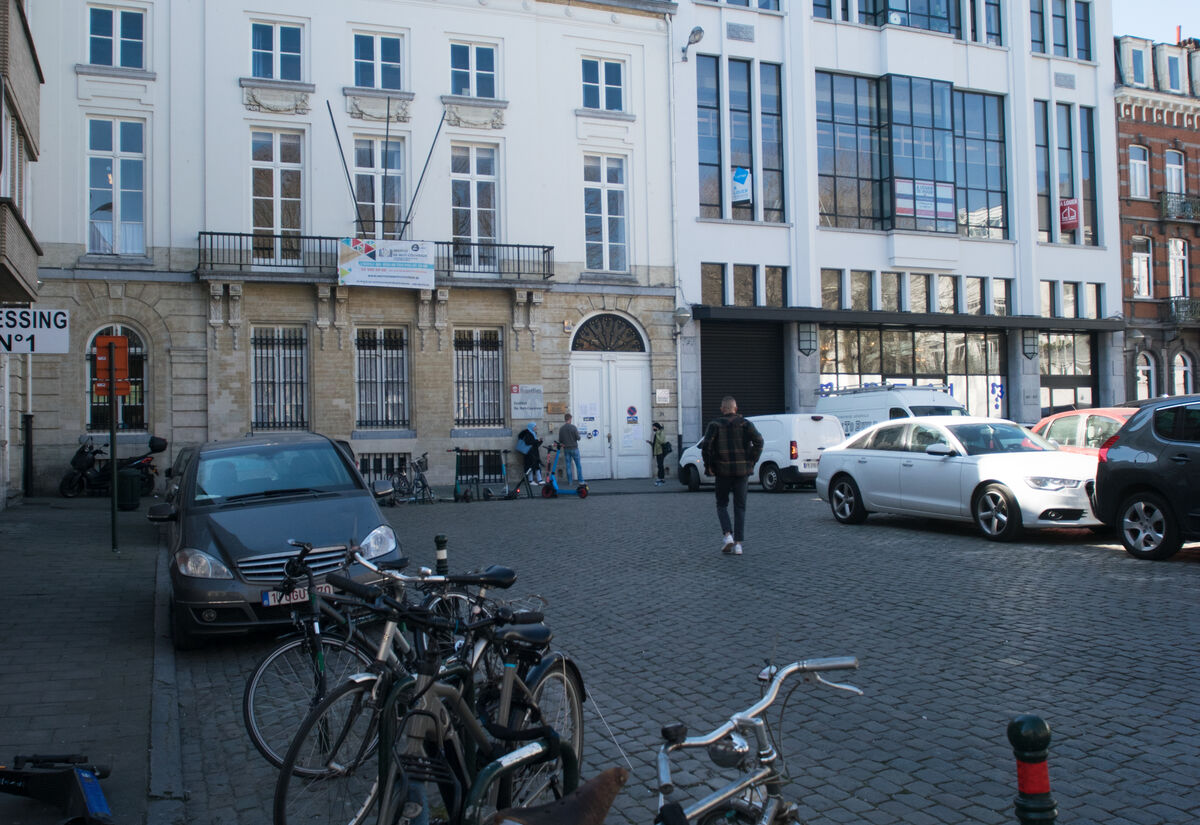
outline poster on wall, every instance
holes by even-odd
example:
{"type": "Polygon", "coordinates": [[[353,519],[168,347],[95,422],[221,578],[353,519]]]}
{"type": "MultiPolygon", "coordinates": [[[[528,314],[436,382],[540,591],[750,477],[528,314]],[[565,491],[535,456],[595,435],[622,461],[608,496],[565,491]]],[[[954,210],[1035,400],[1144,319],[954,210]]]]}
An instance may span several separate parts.
{"type": "Polygon", "coordinates": [[[545,411],[543,385],[510,385],[510,409],[511,417],[514,422],[529,421],[539,421],[544,418],[545,411]]]}
{"type": "Polygon", "coordinates": [[[418,289],[434,289],[436,246],[434,242],[420,241],[393,241],[352,238],[342,238],[338,247],[338,285],[373,286],[418,289]]]}
{"type": "Polygon", "coordinates": [[[746,168],[738,167],[734,169],[732,181],[732,203],[748,203],[752,202],[752,194],[753,182],[752,173],[746,168]]]}

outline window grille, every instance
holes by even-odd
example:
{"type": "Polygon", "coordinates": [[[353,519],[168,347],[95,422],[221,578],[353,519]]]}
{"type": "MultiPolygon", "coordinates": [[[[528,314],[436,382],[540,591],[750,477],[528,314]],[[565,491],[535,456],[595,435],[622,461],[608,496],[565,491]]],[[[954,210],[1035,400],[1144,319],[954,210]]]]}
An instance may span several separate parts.
{"type": "Polygon", "coordinates": [[[360,472],[369,486],[378,479],[389,480],[395,475],[406,473],[411,456],[409,453],[359,453],[358,458],[358,464],[360,472]]]}
{"type": "Polygon", "coordinates": [[[307,414],[307,347],[306,330],[302,327],[254,328],[251,340],[253,413],[252,428],[256,430],[304,430],[308,429],[307,414]]]}
{"type": "Polygon", "coordinates": [[[500,330],[474,330],[455,331],[455,426],[503,426],[505,422],[504,413],[501,402],[503,397],[502,351],[500,330]]]}
{"type": "Polygon", "coordinates": [[[95,339],[100,336],[125,336],[128,341],[128,378],[130,389],[128,396],[117,395],[117,428],[121,431],[137,431],[146,430],[146,348],[140,335],[128,326],[114,325],[97,331],[88,345],[86,356],[88,367],[88,415],[87,428],[89,432],[106,432],[110,430],[109,418],[110,400],[107,394],[101,395],[95,391],[96,380],[95,339]]]}
{"type": "Polygon", "coordinates": [[[405,330],[401,328],[387,328],[383,329],[361,328],[357,330],[355,342],[356,353],[357,427],[380,427],[405,428],[409,427],[407,340],[405,330]]]}

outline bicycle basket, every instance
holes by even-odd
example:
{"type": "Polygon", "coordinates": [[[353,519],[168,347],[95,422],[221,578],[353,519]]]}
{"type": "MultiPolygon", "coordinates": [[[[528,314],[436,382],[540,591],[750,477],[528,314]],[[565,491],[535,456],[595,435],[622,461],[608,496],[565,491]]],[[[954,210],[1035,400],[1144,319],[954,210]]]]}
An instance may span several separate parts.
{"type": "Polygon", "coordinates": [[[426,456],[422,456],[412,461],[415,470],[419,472],[426,472],[428,469],[428,460],[426,456]]]}

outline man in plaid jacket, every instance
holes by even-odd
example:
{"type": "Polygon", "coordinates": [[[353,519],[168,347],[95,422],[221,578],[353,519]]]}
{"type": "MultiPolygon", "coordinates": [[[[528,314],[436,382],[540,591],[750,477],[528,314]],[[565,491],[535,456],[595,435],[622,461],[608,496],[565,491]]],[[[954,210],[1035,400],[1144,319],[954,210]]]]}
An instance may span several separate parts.
{"type": "Polygon", "coordinates": [[[723,534],[722,552],[741,556],[743,552],[745,513],[749,477],[762,452],[764,443],[762,436],[753,424],[737,413],[737,401],[731,396],[725,396],[721,403],[721,416],[708,424],[703,442],[702,451],[706,475],[715,476],[715,492],[718,515],[723,534]],[[728,508],[731,492],[733,499],[733,522],[731,526],[728,508]]]}

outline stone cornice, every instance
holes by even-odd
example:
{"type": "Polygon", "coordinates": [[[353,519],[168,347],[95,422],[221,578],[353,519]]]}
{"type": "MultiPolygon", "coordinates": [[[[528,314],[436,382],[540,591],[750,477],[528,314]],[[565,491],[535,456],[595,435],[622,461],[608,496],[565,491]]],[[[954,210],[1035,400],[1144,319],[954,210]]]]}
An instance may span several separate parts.
{"type": "Polygon", "coordinates": [[[1190,96],[1159,92],[1154,90],[1118,85],[1114,91],[1115,102],[1119,105],[1129,105],[1161,110],[1196,114],[1200,114],[1200,98],[1190,96]]]}

